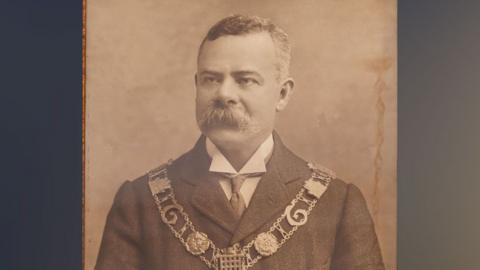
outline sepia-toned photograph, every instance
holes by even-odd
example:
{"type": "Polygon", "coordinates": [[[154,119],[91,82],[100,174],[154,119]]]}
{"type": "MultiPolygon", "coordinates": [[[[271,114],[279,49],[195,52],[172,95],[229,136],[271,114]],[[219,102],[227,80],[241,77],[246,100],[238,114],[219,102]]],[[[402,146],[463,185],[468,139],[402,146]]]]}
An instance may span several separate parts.
{"type": "Polygon", "coordinates": [[[85,0],[84,187],[84,270],[158,270],[193,269],[244,270],[248,269],[367,270],[396,269],[397,221],[397,4],[395,0],[243,1],[210,0],[204,1],[103,0],[97,1],[85,0]]]}

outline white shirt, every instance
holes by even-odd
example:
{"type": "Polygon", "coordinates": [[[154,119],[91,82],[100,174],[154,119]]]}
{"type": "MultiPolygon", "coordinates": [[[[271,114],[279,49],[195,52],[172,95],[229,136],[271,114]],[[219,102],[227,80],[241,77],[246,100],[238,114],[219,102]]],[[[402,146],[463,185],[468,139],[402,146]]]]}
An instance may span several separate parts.
{"type": "MultiPolygon", "coordinates": [[[[216,172],[236,174],[244,174],[266,172],[265,164],[268,160],[273,150],[274,142],[271,134],[257,149],[254,153],[241,169],[237,172],[227,159],[208,137],[206,139],[206,149],[208,154],[212,159],[209,170],[211,172],[216,172]]],[[[262,176],[256,177],[247,177],[241,187],[240,192],[244,200],[247,208],[261,177],[262,176]]],[[[221,178],[219,182],[228,200],[230,200],[232,193],[230,180],[221,178]]]]}

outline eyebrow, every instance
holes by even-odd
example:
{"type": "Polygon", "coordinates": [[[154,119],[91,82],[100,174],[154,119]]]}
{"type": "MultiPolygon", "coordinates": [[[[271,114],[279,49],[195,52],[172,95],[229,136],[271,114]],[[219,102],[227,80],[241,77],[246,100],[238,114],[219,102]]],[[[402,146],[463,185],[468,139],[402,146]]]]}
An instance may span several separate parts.
{"type": "Polygon", "coordinates": [[[261,78],[262,78],[262,77],[259,73],[255,71],[246,70],[242,70],[240,71],[236,71],[232,72],[232,75],[235,76],[245,76],[252,75],[257,76],[261,78]]]}
{"type": "Polygon", "coordinates": [[[205,75],[211,75],[218,76],[222,76],[222,73],[209,70],[205,70],[199,73],[200,76],[205,75]]]}
{"type": "MultiPolygon", "coordinates": [[[[233,77],[252,76],[256,77],[261,83],[265,82],[263,76],[259,73],[255,71],[251,70],[238,70],[240,71],[235,71],[231,72],[231,74],[233,77]]],[[[199,76],[210,75],[217,77],[221,77],[224,75],[220,72],[219,72],[211,70],[204,70],[199,73],[199,76]]]]}

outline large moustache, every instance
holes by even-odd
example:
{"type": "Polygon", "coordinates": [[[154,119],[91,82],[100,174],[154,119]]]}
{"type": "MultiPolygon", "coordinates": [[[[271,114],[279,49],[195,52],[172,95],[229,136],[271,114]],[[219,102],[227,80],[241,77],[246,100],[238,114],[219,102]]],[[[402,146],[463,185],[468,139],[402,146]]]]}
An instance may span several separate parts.
{"type": "Polygon", "coordinates": [[[241,129],[245,128],[248,124],[250,117],[247,111],[242,108],[235,105],[230,104],[220,99],[214,99],[202,113],[200,118],[199,123],[202,128],[215,127],[221,126],[222,127],[228,127],[241,129]]]}

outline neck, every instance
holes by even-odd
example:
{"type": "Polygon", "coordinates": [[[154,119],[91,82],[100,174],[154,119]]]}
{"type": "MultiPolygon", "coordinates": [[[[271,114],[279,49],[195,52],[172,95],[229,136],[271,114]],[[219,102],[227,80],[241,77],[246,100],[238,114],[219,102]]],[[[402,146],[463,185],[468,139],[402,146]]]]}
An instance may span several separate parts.
{"type": "Polygon", "coordinates": [[[250,140],[236,141],[226,140],[222,140],[214,138],[210,138],[212,141],[222,153],[225,157],[230,163],[236,171],[240,171],[241,169],[247,162],[252,156],[258,148],[267,138],[271,134],[267,134],[264,136],[260,136],[257,138],[253,138],[250,140]]]}

